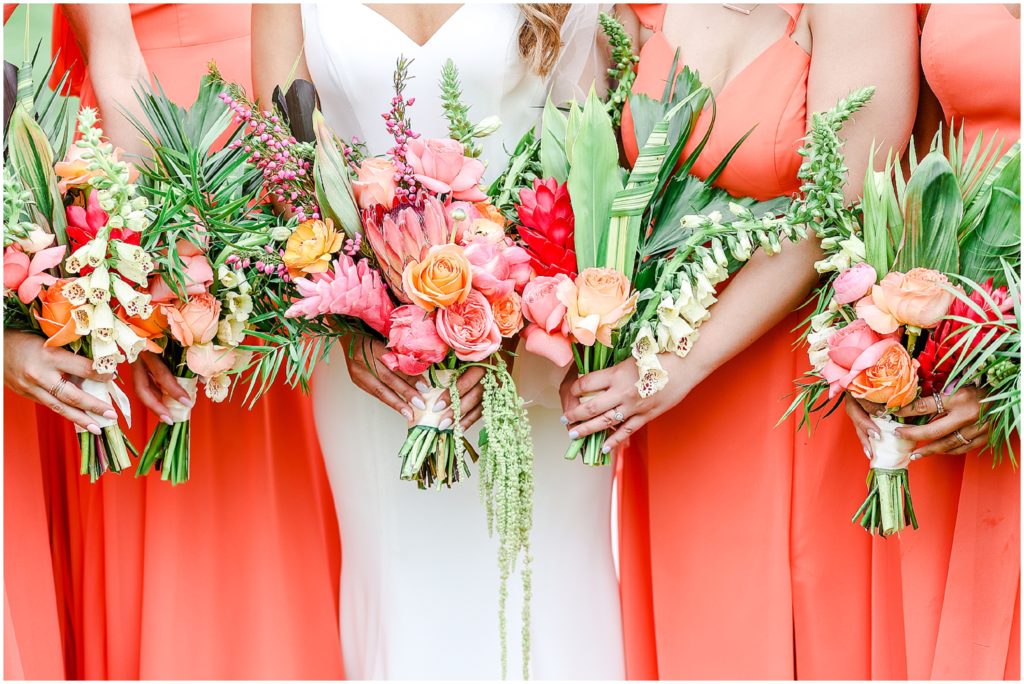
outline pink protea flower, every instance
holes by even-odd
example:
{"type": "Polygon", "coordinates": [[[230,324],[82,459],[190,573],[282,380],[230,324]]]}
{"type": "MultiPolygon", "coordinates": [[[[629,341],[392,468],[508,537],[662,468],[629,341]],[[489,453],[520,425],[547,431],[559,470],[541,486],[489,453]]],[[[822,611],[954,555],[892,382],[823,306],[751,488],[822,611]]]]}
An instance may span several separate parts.
{"type": "Polygon", "coordinates": [[[403,292],[402,275],[408,262],[424,260],[430,247],[450,242],[453,230],[453,224],[444,207],[436,198],[430,197],[425,199],[421,207],[406,206],[388,211],[380,204],[364,212],[365,237],[377,259],[383,276],[397,297],[404,303],[413,303],[403,292]]]}
{"type": "Polygon", "coordinates": [[[319,316],[331,314],[356,317],[362,320],[375,330],[386,336],[389,331],[389,322],[394,306],[378,271],[371,268],[366,260],[355,261],[344,253],[335,261],[333,270],[314,278],[296,278],[294,282],[302,298],[294,303],[286,312],[286,316],[293,318],[301,317],[309,319],[319,316]]]}

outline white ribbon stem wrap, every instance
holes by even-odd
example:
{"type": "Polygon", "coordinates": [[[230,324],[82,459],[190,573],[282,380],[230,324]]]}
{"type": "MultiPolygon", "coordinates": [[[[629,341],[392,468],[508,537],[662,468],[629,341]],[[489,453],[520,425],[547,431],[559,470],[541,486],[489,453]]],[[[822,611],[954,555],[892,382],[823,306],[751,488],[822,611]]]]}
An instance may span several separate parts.
{"type": "Polygon", "coordinates": [[[870,440],[873,453],[871,464],[872,469],[898,470],[907,468],[910,463],[910,455],[915,445],[913,441],[899,438],[895,431],[903,425],[887,416],[881,418],[872,416],[871,418],[877,429],[880,438],[870,440]]]}
{"type": "Polygon", "coordinates": [[[412,407],[413,415],[412,426],[421,426],[438,428],[442,420],[446,409],[436,412],[432,409],[447,389],[449,383],[453,373],[451,370],[442,370],[434,372],[439,387],[435,387],[428,372],[422,376],[425,383],[431,388],[427,391],[420,393],[426,407],[424,410],[412,407]]]}
{"type": "MultiPolygon", "coordinates": [[[[190,419],[191,407],[186,406],[167,393],[163,393],[162,400],[171,418],[174,423],[181,423],[186,422],[190,419]]],[[[194,405],[197,395],[198,377],[187,378],[183,377],[175,377],[178,383],[188,394],[194,405]]]]}
{"type": "MultiPolygon", "coordinates": [[[[81,381],[81,389],[88,394],[101,401],[113,403],[124,417],[127,425],[131,427],[131,408],[129,400],[123,391],[112,381],[104,383],[89,379],[81,381]]],[[[115,425],[117,421],[116,417],[112,419],[104,416],[86,412],[92,422],[102,429],[115,425]]],[[[78,433],[87,431],[76,424],[75,429],[78,433]]]]}

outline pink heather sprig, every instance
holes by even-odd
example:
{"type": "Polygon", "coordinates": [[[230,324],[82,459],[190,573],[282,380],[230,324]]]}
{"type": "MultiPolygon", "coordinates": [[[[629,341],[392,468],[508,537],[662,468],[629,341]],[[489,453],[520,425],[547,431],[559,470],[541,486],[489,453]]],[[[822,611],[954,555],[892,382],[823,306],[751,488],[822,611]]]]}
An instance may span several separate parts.
{"type": "Polygon", "coordinates": [[[254,165],[261,170],[270,196],[294,212],[300,221],[320,217],[312,180],[312,163],[295,152],[298,142],[274,112],[257,109],[237,86],[229,85],[229,92],[221,93],[220,98],[234,112],[234,123],[246,125],[246,137],[231,143],[232,148],[243,148],[254,165]]]}
{"type": "Polygon", "coordinates": [[[362,235],[357,233],[354,238],[350,238],[346,240],[343,246],[343,252],[350,257],[355,257],[360,251],[362,247],[362,235]]]}
{"type": "Polygon", "coordinates": [[[280,278],[285,282],[293,282],[286,266],[283,262],[284,249],[275,250],[271,245],[266,245],[260,250],[241,251],[230,255],[225,259],[225,264],[236,270],[245,270],[254,269],[258,274],[280,278]]]}
{"type": "Polygon", "coordinates": [[[413,131],[406,108],[415,104],[415,98],[405,99],[404,90],[411,77],[407,71],[413,60],[409,60],[403,57],[399,57],[394,74],[394,87],[395,95],[391,101],[391,108],[382,115],[387,131],[395,139],[395,145],[387,151],[396,169],[395,180],[397,184],[396,197],[400,203],[412,204],[416,201],[418,190],[413,168],[407,161],[408,141],[420,137],[418,132],[413,131]]]}

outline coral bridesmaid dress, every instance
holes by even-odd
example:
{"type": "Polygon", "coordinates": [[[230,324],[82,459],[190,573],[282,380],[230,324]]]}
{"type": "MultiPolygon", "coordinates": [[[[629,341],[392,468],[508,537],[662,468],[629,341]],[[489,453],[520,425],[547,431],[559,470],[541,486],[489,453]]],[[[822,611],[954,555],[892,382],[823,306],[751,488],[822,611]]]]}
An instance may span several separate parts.
{"type": "MultiPolygon", "coordinates": [[[[791,399],[795,381],[807,368],[806,354],[794,348],[795,328],[805,315],[796,311],[709,377],[682,402],[639,434],[621,461],[621,574],[628,675],[632,679],[718,679],[867,678],[870,664],[870,539],[848,519],[863,498],[866,463],[853,430],[842,420],[822,421],[810,438],[794,417],[775,427],[791,399]]],[[[802,6],[778,5],[791,16],[788,30],[717,95],[717,119],[710,139],[693,172],[707,175],[741,136],[758,124],[716,183],[732,193],[765,199],[798,191],[799,146],[806,129],[806,101],[810,56],[790,38],[802,6]]],[[[634,91],[660,97],[675,50],[662,32],[665,5],[633,6],[642,24],[655,32],[643,47],[634,91]]],[[[628,115],[623,125],[626,154],[633,160],[638,150],[628,115]]],[[[705,111],[691,146],[701,137],[709,115],[705,111]]]]}
{"type": "MultiPolygon", "coordinates": [[[[62,464],[69,480],[69,518],[78,677],[122,679],[339,678],[342,674],[338,632],[337,593],[340,553],[336,521],[312,419],[310,400],[298,392],[275,386],[252,412],[236,404],[214,405],[202,397],[192,414],[192,470],[190,482],[173,488],[157,476],[107,475],[96,486],[79,477],[72,463],[62,464]]],[[[166,5],[132,5],[133,25],[148,68],[175,102],[190,104],[209,60],[215,59],[226,78],[250,84],[249,5],[166,5]]],[[[60,9],[55,16],[54,38],[65,67],[83,63],[60,9]]],[[[156,418],[137,405],[134,437],[141,444],[156,418]]],[[[83,103],[95,102],[87,77],[82,89],[83,103]]]]}
{"type": "MultiPolygon", "coordinates": [[[[935,455],[915,463],[911,469],[914,500],[921,528],[893,540],[876,541],[875,595],[887,607],[876,614],[873,676],[880,678],[943,679],[1020,679],[1020,475],[1006,461],[993,469],[990,453],[961,456],[935,455]]],[[[1002,150],[1012,145],[1020,136],[1020,22],[1002,5],[934,5],[929,9],[922,33],[921,58],[927,82],[942,106],[946,125],[964,129],[968,147],[979,134],[1002,139],[1002,150]]]]}

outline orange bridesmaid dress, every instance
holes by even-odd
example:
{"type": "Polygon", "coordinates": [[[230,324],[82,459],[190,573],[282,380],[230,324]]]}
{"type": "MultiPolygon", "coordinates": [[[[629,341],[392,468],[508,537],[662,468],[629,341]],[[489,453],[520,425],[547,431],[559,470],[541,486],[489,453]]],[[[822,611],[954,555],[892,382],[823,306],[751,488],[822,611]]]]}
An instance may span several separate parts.
{"type": "MultiPolygon", "coordinates": [[[[107,475],[92,486],[68,463],[69,517],[77,671],[78,678],[140,679],[335,679],[342,676],[338,629],[338,586],[340,551],[335,514],[312,418],[309,397],[276,385],[251,412],[236,403],[216,405],[201,397],[192,413],[192,471],[189,483],[173,488],[157,476],[107,475]]],[[[171,98],[183,106],[192,102],[209,60],[215,59],[224,76],[250,87],[250,5],[222,5],[131,5],[133,25],[148,68],[171,98]]],[[[68,25],[58,7],[55,14],[54,43],[60,50],[60,69],[72,67],[85,105],[96,102],[68,25]]],[[[156,419],[139,406],[135,412],[140,444],[156,419]]]]}
{"type": "MultiPolygon", "coordinates": [[[[1006,461],[993,469],[991,455],[974,453],[964,456],[937,455],[916,462],[911,469],[914,500],[921,528],[893,540],[876,541],[875,595],[885,598],[887,609],[875,616],[874,676],[881,678],[942,679],[1020,679],[1020,475],[1006,461]]],[[[922,32],[921,53],[923,72],[943,111],[946,125],[964,129],[968,148],[978,136],[1001,138],[1003,151],[1020,137],[1020,22],[1002,5],[934,5],[929,9],[922,32]]]]}
{"type": "MultiPolygon", "coordinates": [[[[843,420],[822,421],[810,438],[793,417],[776,427],[808,362],[803,351],[794,351],[795,332],[805,312],[794,312],[695,388],[684,401],[641,431],[622,460],[620,560],[627,670],[630,679],[864,679],[870,675],[870,614],[871,542],[848,518],[863,499],[866,462],[852,428],[843,420]],[[748,398],[737,408],[736,397],[748,398]]],[[[726,85],[717,98],[717,120],[707,145],[693,171],[706,176],[745,132],[758,124],[716,183],[731,193],[764,199],[798,192],[799,144],[806,131],[806,101],[810,56],[791,39],[802,5],[778,5],[791,16],[787,32],[726,85]]],[[[634,91],[660,97],[675,50],[662,31],[665,5],[633,5],[642,24],[654,32],[641,51],[634,91]]],[[[637,155],[628,110],[623,125],[625,151],[632,161],[637,155]]],[[[690,146],[702,137],[710,115],[704,112],[690,146]]]]}

